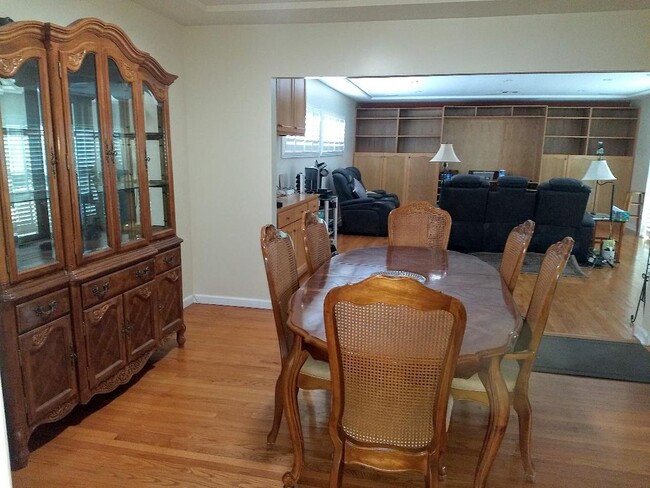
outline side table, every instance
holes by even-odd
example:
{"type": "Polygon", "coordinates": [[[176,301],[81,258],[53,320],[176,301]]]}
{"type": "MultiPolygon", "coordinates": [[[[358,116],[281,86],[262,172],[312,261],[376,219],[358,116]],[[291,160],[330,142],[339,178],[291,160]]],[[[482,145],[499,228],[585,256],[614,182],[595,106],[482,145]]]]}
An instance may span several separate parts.
{"type": "Polygon", "coordinates": [[[601,214],[597,214],[593,216],[595,224],[594,233],[592,241],[592,247],[595,248],[598,243],[602,255],[603,242],[611,238],[616,241],[615,254],[615,262],[619,263],[622,250],[623,238],[625,230],[625,226],[626,222],[622,220],[611,220],[611,232],[610,229],[610,219],[608,215],[601,214]]]}

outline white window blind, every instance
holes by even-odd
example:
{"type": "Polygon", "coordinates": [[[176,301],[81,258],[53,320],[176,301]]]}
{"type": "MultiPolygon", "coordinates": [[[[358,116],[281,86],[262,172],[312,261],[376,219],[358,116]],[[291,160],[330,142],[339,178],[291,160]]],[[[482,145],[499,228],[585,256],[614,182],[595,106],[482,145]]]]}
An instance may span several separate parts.
{"type": "Polygon", "coordinates": [[[338,154],[344,152],[345,130],[345,121],[343,118],[328,114],[313,108],[307,107],[305,125],[305,136],[286,136],[282,137],[282,158],[307,157],[315,157],[326,155],[338,154]]]}

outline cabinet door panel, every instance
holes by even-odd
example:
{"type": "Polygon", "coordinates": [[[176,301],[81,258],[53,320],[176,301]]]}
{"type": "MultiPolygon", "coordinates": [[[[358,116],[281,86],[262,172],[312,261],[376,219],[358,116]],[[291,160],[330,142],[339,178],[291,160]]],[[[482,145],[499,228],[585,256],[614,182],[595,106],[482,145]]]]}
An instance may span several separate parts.
{"type": "Polygon", "coordinates": [[[109,104],[111,113],[112,159],[115,169],[117,188],[117,202],[119,222],[119,239],[122,244],[137,240],[142,238],[141,199],[137,157],[138,153],[135,124],[133,83],[134,69],[125,61],[109,55],[107,59],[110,100],[109,104]]]}
{"type": "MultiPolygon", "coordinates": [[[[16,64],[10,63],[0,66],[0,114],[1,130],[0,151],[0,193],[3,207],[9,210],[5,215],[6,254],[9,258],[6,263],[12,282],[28,278],[60,266],[61,235],[58,217],[58,196],[56,190],[56,162],[53,150],[53,141],[46,64],[44,51],[34,48],[26,48],[13,60],[16,64]]],[[[2,272],[0,279],[7,273],[2,272]]]]}
{"type": "Polygon", "coordinates": [[[34,425],[44,421],[53,421],[67,414],[78,401],[78,392],[75,368],[76,360],[74,353],[70,317],[67,315],[63,317],[20,336],[19,340],[20,344],[21,367],[25,389],[25,395],[28,417],[30,425],[34,425]]]}
{"type": "Polygon", "coordinates": [[[103,136],[100,121],[100,109],[98,97],[98,55],[94,52],[83,51],[63,57],[64,66],[70,63],[67,73],[68,96],[67,105],[71,150],[74,157],[75,171],[71,172],[76,190],[75,197],[77,202],[79,227],[81,231],[81,240],[76,255],[83,257],[98,251],[105,250],[111,247],[108,234],[109,222],[107,187],[104,160],[110,160],[113,152],[108,145],[102,147],[103,136]]]}
{"type": "Polygon", "coordinates": [[[156,343],[155,318],[154,307],[154,283],[150,282],[134,289],[124,294],[124,315],[126,334],[127,361],[130,361],[139,355],[155,347],[156,343]]]}
{"type": "Polygon", "coordinates": [[[355,153],[354,158],[354,166],[360,170],[365,187],[369,190],[378,189],[383,189],[384,179],[383,175],[384,163],[386,159],[386,154],[380,153],[371,153],[367,154],[359,153],[355,153]]]}
{"type": "Polygon", "coordinates": [[[84,318],[89,386],[93,388],[126,365],[126,358],[124,340],[125,331],[123,321],[123,314],[122,297],[119,296],[84,311],[84,318]]]}
{"type": "Polygon", "coordinates": [[[182,292],[181,269],[177,268],[158,276],[156,280],[157,307],[158,311],[159,329],[161,332],[161,338],[174,331],[178,330],[182,325],[182,292]]]}

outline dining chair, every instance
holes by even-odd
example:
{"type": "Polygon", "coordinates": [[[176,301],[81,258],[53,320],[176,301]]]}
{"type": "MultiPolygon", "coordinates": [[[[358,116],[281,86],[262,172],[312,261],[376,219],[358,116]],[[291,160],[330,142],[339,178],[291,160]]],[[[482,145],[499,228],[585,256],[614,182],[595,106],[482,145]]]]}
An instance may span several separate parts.
{"type": "MultiPolygon", "coordinates": [[[[528,393],[529,379],[538,348],[547,322],[558,280],[572,251],[574,240],[570,237],[566,237],[561,241],[551,245],[545,253],[533,291],[522,329],[518,337],[513,352],[505,355],[501,363],[501,370],[509,392],[510,402],[517,414],[519,422],[519,446],[526,479],[532,482],[536,476],[530,453],[532,414],[528,393]]],[[[479,402],[487,405],[489,402],[487,393],[477,374],[467,379],[454,378],[451,389],[451,394],[454,400],[466,400],[479,402]]]]}
{"type": "Polygon", "coordinates": [[[509,234],[505,245],[502,259],[499,270],[502,277],[511,293],[514,291],[517,282],[521,271],[527,249],[531,241],[535,226],[535,222],[529,219],[513,228],[509,234]]]}
{"type": "Polygon", "coordinates": [[[465,308],[458,299],[428,288],[411,278],[379,276],[372,276],[360,282],[335,288],[327,294],[324,305],[325,326],[332,381],[331,411],[329,425],[334,451],[330,477],[330,488],[341,486],[344,464],[356,464],[371,467],[381,471],[416,471],[424,474],[426,487],[437,487],[441,450],[445,446],[447,405],[450,387],[466,324],[465,308]]]}
{"type": "Polygon", "coordinates": [[[328,229],[326,224],[318,218],[317,214],[310,212],[303,212],[302,228],[304,247],[308,271],[310,277],[319,267],[330,259],[332,254],[328,229]]]}
{"type": "Polygon", "coordinates": [[[430,247],[441,249],[447,249],[451,228],[451,218],[449,213],[425,201],[416,201],[392,210],[388,218],[388,229],[389,245],[398,246],[430,247]]]}
{"type": "MultiPolygon", "coordinates": [[[[287,326],[289,301],[294,292],[299,288],[298,274],[295,253],[290,236],[286,233],[269,224],[262,227],[261,232],[261,246],[278,340],[281,360],[281,371],[275,385],[275,402],[272,428],[267,437],[267,445],[271,446],[275,443],[281,422],[283,410],[283,403],[282,380],[288,354],[292,346],[292,335],[287,326]]],[[[301,370],[298,380],[298,387],[305,390],[314,389],[330,389],[330,376],[329,365],[325,362],[308,357],[301,370]]]]}

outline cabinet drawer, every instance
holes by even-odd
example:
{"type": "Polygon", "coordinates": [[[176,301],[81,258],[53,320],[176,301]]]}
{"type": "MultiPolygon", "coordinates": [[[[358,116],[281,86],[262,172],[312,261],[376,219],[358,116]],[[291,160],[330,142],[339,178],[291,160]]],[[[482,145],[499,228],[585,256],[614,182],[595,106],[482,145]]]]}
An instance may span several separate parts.
{"type": "Polygon", "coordinates": [[[320,203],[319,199],[317,199],[310,201],[308,204],[308,211],[312,213],[317,211],[319,209],[320,203]]]}
{"type": "Polygon", "coordinates": [[[290,208],[279,213],[277,217],[278,223],[278,227],[282,228],[294,222],[298,221],[302,217],[302,212],[306,209],[301,205],[290,208]]]}
{"type": "Polygon", "coordinates": [[[181,264],[181,251],[179,246],[175,248],[161,253],[155,257],[155,269],[156,275],[167,271],[181,264]]]}
{"type": "Polygon", "coordinates": [[[154,260],[150,259],[141,263],[137,264],[111,274],[102,277],[85,284],[81,286],[83,305],[84,309],[120,294],[138,285],[153,279],[154,275],[154,260]]]}
{"type": "Polygon", "coordinates": [[[69,293],[67,288],[66,288],[24,303],[17,306],[16,308],[18,327],[19,333],[23,333],[48,322],[59,318],[69,313],[70,307],[69,293]]]}

